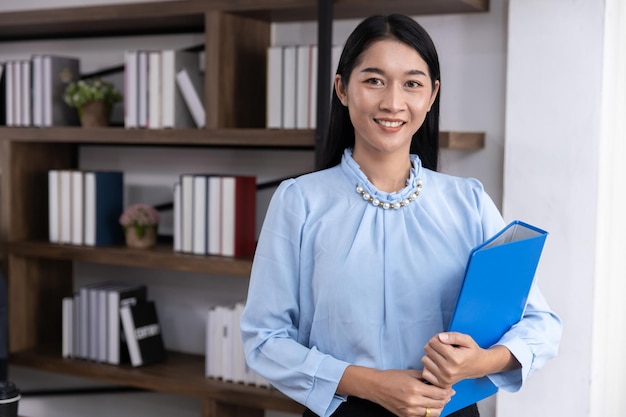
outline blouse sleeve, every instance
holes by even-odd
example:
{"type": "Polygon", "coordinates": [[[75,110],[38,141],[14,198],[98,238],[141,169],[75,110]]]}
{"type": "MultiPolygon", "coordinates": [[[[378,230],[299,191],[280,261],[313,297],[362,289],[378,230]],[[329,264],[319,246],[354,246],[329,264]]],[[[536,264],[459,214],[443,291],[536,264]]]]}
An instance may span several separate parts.
{"type": "MultiPolygon", "coordinates": [[[[549,306],[538,286],[536,277],[530,291],[526,308],[522,319],[507,332],[497,343],[508,348],[521,365],[520,369],[489,375],[490,380],[501,389],[512,392],[518,391],[526,380],[528,376],[540,368],[548,361],[556,356],[560,342],[562,331],[562,326],[560,318],[549,306]]],[[[483,211],[483,222],[485,229],[485,237],[488,238],[500,230],[504,225],[503,220],[497,221],[502,217],[491,200],[485,193],[483,211]]]]}
{"type": "Polygon", "coordinates": [[[307,296],[305,286],[301,286],[299,273],[300,267],[300,244],[302,231],[306,217],[306,209],[303,197],[295,180],[287,180],[280,185],[271,200],[260,235],[254,259],[246,305],[241,322],[242,337],[248,365],[286,395],[306,406],[320,416],[330,415],[343,399],[335,394],[340,379],[348,364],[321,352],[314,347],[309,348],[306,341],[300,338],[300,299],[307,296]]]}

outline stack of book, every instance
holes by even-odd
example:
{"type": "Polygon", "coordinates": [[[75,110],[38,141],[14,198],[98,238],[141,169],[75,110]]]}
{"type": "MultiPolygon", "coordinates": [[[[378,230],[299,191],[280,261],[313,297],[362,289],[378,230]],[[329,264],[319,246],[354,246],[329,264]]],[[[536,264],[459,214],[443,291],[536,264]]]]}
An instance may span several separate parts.
{"type": "Polygon", "coordinates": [[[206,364],[206,377],[220,379],[227,382],[240,383],[265,387],[269,387],[269,382],[264,378],[253,371],[246,364],[242,340],[240,332],[240,322],[244,307],[244,303],[237,303],[233,306],[216,306],[209,310],[207,319],[206,364]]]}
{"type": "Polygon", "coordinates": [[[36,54],[29,59],[9,60],[0,64],[0,122],[9,126],[34,126],[39,127],[79,125],[78,112],[66,104],[63,97],[65,89],[70,82],[77,81],[80,75],[80,59],[73,57],[68,57],[44,54],[36,54]]]}
{"type": "Polygon", "coordinates": [[[123,172],[114,171],[49,170],[48,174],[49,220],[49,241],[53,243],[95,246],[103,246],[121,244],[124,240],[123,229],[119,222],[119,218],[123,210],[123,172]]]}
{"type": "Polygon", "coordinates": [[[125,128],[148,128],[152,129],[171,128],[204,127],[205,123],[205,112],[203,102],[203,81],[199,56],[197,52],[168,49],[164,50],[134,50],[126,51],[124,56],[125,68],[125,128]]]}
{"type": "Polygon", "coordinates": [[[130,361],[134,367],[162,361],[166,355],[155,303],[147,299],[147,289],[144,285],[119,282],[103,282],[83,286],[71,297],[64,297],[63,302],[63,318],[62,357],[67,358],[83,359],[117,365],[130,361]]]}
{"type": "MultiPolygon", "coordinates": [[[[316,129],[317,81],[317,63],[318,49],[317,45],[292,45],[288,46],[272,46],[267,49],[267,111],[266,120],[267,128],[288,129],[316,129]]],[[[342,49],[341,45],[332,46],[331,65],[331,90],[339,59],[342,49]]]]}
{"type": "Polygon", "coordinates": [[[174,251],[204,255],[212,255],[237,257],[250,255],[254,253],[256,237],[256,178],[252,176],[230,176],[207,174],[183,174],[179,183],[174,184],[174,251]]]}

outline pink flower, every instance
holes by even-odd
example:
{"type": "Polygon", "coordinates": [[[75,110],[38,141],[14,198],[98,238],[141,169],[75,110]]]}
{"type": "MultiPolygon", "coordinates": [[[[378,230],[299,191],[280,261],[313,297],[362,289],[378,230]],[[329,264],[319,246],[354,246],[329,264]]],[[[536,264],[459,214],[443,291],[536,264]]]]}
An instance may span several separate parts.
{"type": "Polygon", "coordinates": [[[133,226],[137,227],[156,226],[159,221],[159,213],[152,206],[145,204],[134,204],[127,208],[120,217],[119,221],[122,226],[126,227],[133,226]]]}

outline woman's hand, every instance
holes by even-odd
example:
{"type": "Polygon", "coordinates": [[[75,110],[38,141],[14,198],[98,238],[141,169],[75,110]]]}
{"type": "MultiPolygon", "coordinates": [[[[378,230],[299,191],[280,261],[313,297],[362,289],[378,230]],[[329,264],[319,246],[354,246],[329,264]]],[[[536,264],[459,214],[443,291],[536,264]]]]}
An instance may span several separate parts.
{"type": "Polygon", "coordinates": [[[470,335],[454,332],[436,334],[426,345],[425,350],[426,354],[421,361],[424,366],[423,379],[439,387],[448,387],[463,379],[476,378],[489,374],[519,368],[519,364],[507,348],[500,345],[496,345],[488,349],[484,349],[477,345],[470,335]]]}
{"type": "Polygon", "coordinates": [[[356,366],[349,366],[346,370],[339,385],[337,392],[346,395],[352,395],[375,402],[400,417],[423,417],[427,415],[431,417],[438,417],[445,405],[450,399],[454,392],[450,387],[444,388],[428,384],[422,379],[422,371],[416,370],[386,370],[382,371],[356,366]]]}

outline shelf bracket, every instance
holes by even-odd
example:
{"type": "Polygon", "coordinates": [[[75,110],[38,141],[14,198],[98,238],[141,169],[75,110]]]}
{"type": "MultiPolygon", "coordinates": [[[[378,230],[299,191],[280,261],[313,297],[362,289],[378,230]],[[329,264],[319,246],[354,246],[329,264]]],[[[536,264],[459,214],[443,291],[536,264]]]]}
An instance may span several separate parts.
{"type": "Polygon", "coordinates": [[[331,73],[335,69],[331,67],[331,57],[333,22],[333,0],[318,0],[318,73],[317,96],[317,113],[315,143],[315,165],[316,169],[320,168],[322,153],[326,143],[326,139],[329,116],[330,95],[331,73]]]}

